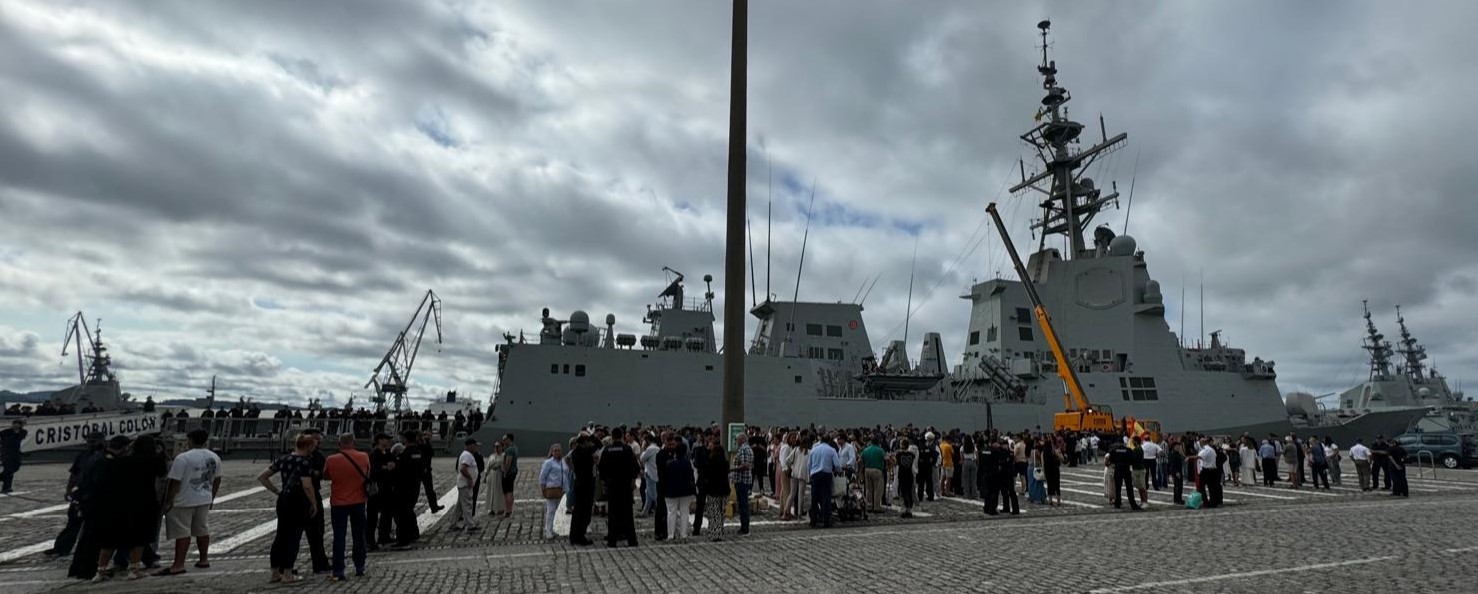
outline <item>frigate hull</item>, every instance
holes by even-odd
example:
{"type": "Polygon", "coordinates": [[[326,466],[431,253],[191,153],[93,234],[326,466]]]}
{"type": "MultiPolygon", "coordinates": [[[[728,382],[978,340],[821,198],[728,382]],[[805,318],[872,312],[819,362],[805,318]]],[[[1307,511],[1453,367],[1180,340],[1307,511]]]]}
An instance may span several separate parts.
{"type": "MultiPolygon", "coordinates": [[[[527,454],[566,440],[585,424],[703,426],[719,422],[723,357],[709,352],[657,351],[523,344],[508,347],[494,417],[483,429],[480,440],[513,433],[527,454]]],[[[852,427],[911,424],[949,429],[1051,430],[1054,414],[1062,410],[1061,399],[1029,398],[1022,401],[957,400],[945,389],[934,394],[935,400],[826,396],[837,391],[833,379],[843,372],[839,365],[803,358],[752,355],[746,357],[746,422],[751,425],[852,427]]],[[[1094,401],[1114,403],[1115,413],[1159,420],[1167,430],[1233,435],[1287,433],[1292,427],[1285,417],[1253,404],[1279,401],[1275,387],[1268,381],[1268,394],[1253,393],[1232,374],[1186,373],[1160,382],[1160,400],[1147,404],[1120,401],[1119,373],[1084,373],[1081,378],[1094,401]]],[[[1052,380],[1044,380],[1038,393],[1049,393],[1052,380]]]]}

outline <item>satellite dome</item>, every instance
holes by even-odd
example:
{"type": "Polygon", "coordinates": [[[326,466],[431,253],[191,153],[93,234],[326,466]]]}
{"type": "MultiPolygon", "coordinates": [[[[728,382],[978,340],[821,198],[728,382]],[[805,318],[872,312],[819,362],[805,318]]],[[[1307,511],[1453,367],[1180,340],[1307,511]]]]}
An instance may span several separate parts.
{"type": "Polygon", "coordinates": [[[570,315],[568,326],[574,333],[582,334],[590,331],[590,322],[588,314],[583,311],[577,310],[570,315]]]}
{"type": "Polygon", "coordinates": [[[1118,256],[1129,256],[1134,254],[1137,248],[1137,243],[1131,236],[1125,235],[1119,235],[1110,242],[1109,249],[1109,255],[1118,256]]]}

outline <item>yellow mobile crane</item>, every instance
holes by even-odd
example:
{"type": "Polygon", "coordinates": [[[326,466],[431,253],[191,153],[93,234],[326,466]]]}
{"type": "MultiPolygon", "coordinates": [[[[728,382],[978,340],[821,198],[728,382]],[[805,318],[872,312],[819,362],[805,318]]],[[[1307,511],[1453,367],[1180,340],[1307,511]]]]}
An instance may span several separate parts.
{"type": "Polygon", "coordinates": [[[1122,426],[1117,422],[1110,408],[1106,406],[1094,406],[1087,397],[1073,367],[1069,363],[1059,338],[1051,323],[1051,319],[1024,265],[1021,260],[999,215],[995,203],[990,203],[987,209],[1011,258],[1017,273],[1032,303],[1037,321],[1055,359],[1057,372],[1065,387],[1064,397],[1065,411],[1054,414],[1054,429],[1132,435],[1151,433],[1153,438],[1158,439],[1158,423],[1153,421],[1139,422],[1132,418],[1124,418],[1122,426]]]}

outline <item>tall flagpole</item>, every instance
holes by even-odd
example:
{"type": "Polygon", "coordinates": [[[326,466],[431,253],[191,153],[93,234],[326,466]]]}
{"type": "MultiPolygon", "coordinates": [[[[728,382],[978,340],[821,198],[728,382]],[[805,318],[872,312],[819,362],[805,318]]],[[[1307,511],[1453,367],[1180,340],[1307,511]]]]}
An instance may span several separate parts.
{"type": "Polygon", "coordinates": [[[727,226],[725,270],[723,365],[723,392],[721,417],[725,430],[731,423],[744,423],[744,350],[743,343],[745,325],[743,301],[745,217],[746,213],[747,65],[747,0],[734,0],[732,23],[730,124],[729,134],[727,184],[727,226]]]}

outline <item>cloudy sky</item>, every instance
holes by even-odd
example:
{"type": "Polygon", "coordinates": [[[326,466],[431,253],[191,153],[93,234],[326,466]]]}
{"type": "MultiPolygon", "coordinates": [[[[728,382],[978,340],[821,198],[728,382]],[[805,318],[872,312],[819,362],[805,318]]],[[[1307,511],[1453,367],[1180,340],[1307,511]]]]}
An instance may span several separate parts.
{"type": "MultiPolygon", "coordinates": [[[[722,275],[729,44],[727,3],[710,1],[104,2],[8,0],[0,5],[0,389],[60,388],[76,378],[59,356],[64,320],[78,309],[100,319],[128,391],[194,397],[218,374],[227,393],[298,403],[315,394],[337,403],[357,392],[428,287],[445,300],[445,345],[423,349],[414,382],[420,398],[454,387],[485,399],[495,385],[494,345],[503,331],[536,330],[539,308],[616,314],[621,331],[640,332],[640,313],[664,286],[663,265],[687,272],[694,295],[704,273],[722,275]]],[[[961,351],[969,307],[957,298],[973,280],[1011,274],[997,238],[983,231],[985,203],[1000,199],[1022,243],[1033,207],[1005,194],[1038,98],[1036,20],[1053,18],[1055,57],[1080,119],[1099,114],[1131,140],[1097,177],[1137,183],[1131,226],[1178,320],[1180,286],[1190,285],[1189,334],[1196,334],[1198,278],[1205,274],[1206,327],[1278,365],[1282,390],[1334,391],[1362,377],[1360,300],[1369,299],[1389,336],[1397,303],[1447,375],[1478,381],[1478,170],[1473,167],[1478,50],[1469,38],[1478,4],[1429,1],[1418,11],[1387,2],[906,3],[834,1],[753,2],[748,144],[751,217],[762,231],[767,201],[773,201],[773,293],[790,296],[812,183],[816,200],[801,299],[852,300],[859,285],[881,275],[865,306],[875,348],[902,334],[911,257],[918,246],[912,329],[940,330],[952,359],[961,351]]],[[[1120,228],[1123,210],[1104,219],[1120,228]]]]}

